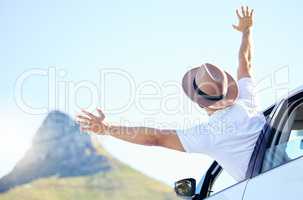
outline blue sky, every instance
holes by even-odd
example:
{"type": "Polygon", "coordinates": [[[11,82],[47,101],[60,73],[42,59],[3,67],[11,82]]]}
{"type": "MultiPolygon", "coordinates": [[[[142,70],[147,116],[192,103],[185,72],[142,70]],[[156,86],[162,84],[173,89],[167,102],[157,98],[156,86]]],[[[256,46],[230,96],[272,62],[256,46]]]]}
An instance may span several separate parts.
{"type": "MultiPolygon", "coordinates": [[[[262,109],[274,102],[280,95],[301,84],[303,42],[302,35],[302,1],[206,1],[198,0],[184,1],[178,0],[132,1],[76,1],[0,0],[1,49],[0,70],[2,75],[0,87],[1,91],[0,101],[1,111],[0,117],[5,123],[2,128],[3,139],[0,156],[1,167],[0,174],[7,172],[30,145],[31,138],[46,113],[34,115],[25,112],[16,100],[20,95],[20,91],[16,89],[16,84],[25,72],[32,72],[34,68],[43,74],[55,69],[57,72],[56,95],[49,95],[48,76],[31,76],[22,85],[24,102],[34,108],[61,109],[73,116],[82,106],[91,110],[97,106],[102,106],[109,122],[136,125],[146,124],[170,128],[183,128],[185,119],[195,123],[205,119],[205,113],[193,106],[181,91],[172,86],[179,83],[187,69],[205,62],[210,62],[218,65],[235,75],[237,64],[237,55],[241,35],[233,30],[231,25],[236,22],[235,9],[241,5],[249,5],[255,9],[254,45],[254,61],[255,75],[258,85],[262,109]],[[113,74],[100,84],[100,71],[115,69],[119,74],[124,73],[124,77],[113,74]],[[93,87],[93,93],[80,86],[82,82],[93,87]],[[115,114],[109,111],[122,107],[126,108],[115,114]],[[142,96],[147,95],[147,99],[142,100],[142,96]],[[179,97],[174,101],[173,94],[179,97]],[[135,94],[129,91],[134,88],[135,94]]],[[[203,156],[182,154],[157,148],[150,149],[128,144],[100,136],[100,140],[109,151],[127,163],[149,175],[169,183],[178,178],[185,176],[198,176],[208,163],[203,156]]]]}

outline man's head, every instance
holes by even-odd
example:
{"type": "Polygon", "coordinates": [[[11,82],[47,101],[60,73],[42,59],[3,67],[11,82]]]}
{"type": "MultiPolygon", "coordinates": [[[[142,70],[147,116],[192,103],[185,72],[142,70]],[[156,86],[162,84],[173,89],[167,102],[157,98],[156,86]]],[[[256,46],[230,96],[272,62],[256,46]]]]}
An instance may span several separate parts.
{"type": "Polygon", "coordinates": [[[183,89],[186,94],[191,100],[195,102],[201,107],[207,109],[208,113],[231,106],[234,103],[238,96],[238,87],[237,82],[233,79],[231,75],[212,64],[207,63],[203,64],[199,67],[194,68],[190,70],[184,75],[182,83],[183,89]]]}

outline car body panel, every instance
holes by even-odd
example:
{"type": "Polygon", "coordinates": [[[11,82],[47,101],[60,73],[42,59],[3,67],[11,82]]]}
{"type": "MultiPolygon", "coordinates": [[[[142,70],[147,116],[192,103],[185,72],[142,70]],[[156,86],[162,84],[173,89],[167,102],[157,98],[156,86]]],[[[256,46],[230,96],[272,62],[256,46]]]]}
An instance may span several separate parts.
{"type": "Polygon", "coordinates": [[[303,157],[292,161],[259,175],[249,180],[246,188],[243,200],[269,199],[281,200],[290,199],[301,199],[303,195],[303,189],[302,191],[303,181],[303,157]]]}
{"type": "Polygon", "coordinates": [[[245,180],[245,181],[238,183],[215,194],[205,199],[210,200],[242,200],[248,180],[245,180]]]}

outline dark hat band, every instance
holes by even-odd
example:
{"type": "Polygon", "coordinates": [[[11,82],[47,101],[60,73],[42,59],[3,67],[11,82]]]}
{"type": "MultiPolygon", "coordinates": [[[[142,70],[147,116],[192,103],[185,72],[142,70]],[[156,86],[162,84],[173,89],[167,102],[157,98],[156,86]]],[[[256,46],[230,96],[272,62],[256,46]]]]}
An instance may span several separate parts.
{"type": "Polygon", "coordinates": [[[218,101],[223,99],[224,97],[224,95],[215,96],[209,95],[198,88],[197,84],[196,83],[195,78],[193,81],[193,85],[194,89],[197,93],[199,95],[204,97],[205,99],[213,101],[218,101]]]}

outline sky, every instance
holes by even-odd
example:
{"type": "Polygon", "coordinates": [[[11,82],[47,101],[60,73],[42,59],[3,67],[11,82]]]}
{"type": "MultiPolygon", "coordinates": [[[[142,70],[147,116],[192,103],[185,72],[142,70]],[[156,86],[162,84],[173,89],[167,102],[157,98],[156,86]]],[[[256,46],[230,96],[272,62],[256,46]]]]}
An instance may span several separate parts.
{"type": "MultiPolygon", "coordinates": [[[[241,34],[232,29],[232,24],[238,22],[234,10],[241,5],[248,5],[255,9],[255,24],[253,30],[254,47],[253,64],[261,107],[264,109],[290,90],[301,85],[303,41],[302,37],[303,1],[217,1],[192,0],[188,1],[175,0],[131,1],[106,0],[76,1],[0,0],[0,23],[1,27],[0,38],[0,71],[1,75],[0,119],[3,123],[0,128],[2,138],[0,142],[0,176],[8,172],[29,147],[33,135],[48,112],[58,108],[74,117],[82,107],[91,111],[100,106],[106,114],[106,119],[109,123],[133,126],[145,126],[161,128],[180,129],[188,127],[207,119],[206,113],[188,100],[181,90],[180,84],[183,74],[189,69],[203,63],[208,62],[218,65],[235,76],[237,65],[237,55],[240,43],[241,34]]],[[[156,147],[144,147],[123,142],[108,137],[98,136],[100,143],[117,158],[148,175],[171,185],[180,178],[201,176],[212,160],[206,156],[202,155],[180,153],[156,147]]]]}

